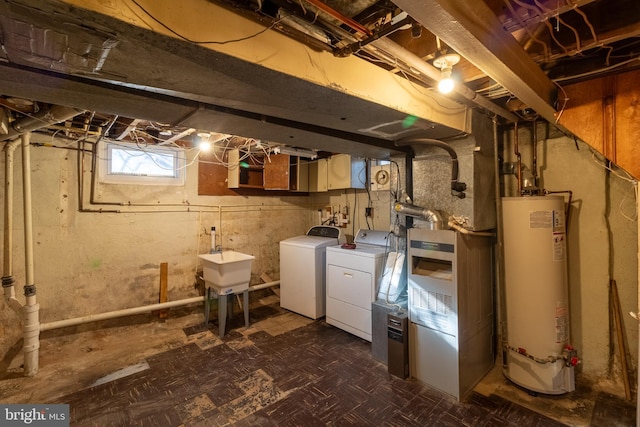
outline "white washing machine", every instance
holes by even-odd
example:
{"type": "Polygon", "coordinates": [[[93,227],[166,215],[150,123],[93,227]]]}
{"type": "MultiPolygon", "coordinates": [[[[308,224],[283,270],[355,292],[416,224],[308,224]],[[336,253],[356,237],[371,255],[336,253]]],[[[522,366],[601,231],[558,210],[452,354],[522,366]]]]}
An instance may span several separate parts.
{"type": "Polygon", "coordinates": [[[389,231],[364,230],[360,229],[354,238],[355,248],[351,249],[335,246],[327,248],[327,301],[326,320],[328,324],[335,326],[368,341],[372,341],[372,304],[376,299],[377,288],[384,268],[386,255],[389,251],[388,244],[389,231]]]}
{"type": "Polygon", "coordinates": [[[314,226],[304,235],[287,239],[280,241],[280,307],[313,319],[325,316],[326,310],[325,294],[326,290],[325,268],[326,264],[326,248],[344,243],[346,239],[341,229],[333,226],[314,226]]]}

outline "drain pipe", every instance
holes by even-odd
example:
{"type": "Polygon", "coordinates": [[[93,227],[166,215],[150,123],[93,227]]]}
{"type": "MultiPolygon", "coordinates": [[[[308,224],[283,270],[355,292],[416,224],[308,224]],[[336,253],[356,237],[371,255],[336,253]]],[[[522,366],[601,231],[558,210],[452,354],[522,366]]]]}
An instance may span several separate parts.
{"type": "Polygon", "coordinates": [[[33,376],[38,372],[39,338],[40,327],[39,322],[39,306],[36,300],[36,286],[34,280],[33,240],[32,199],[31,184],[30,133],[26,133],[22,135],[22,160],[24,219],[25,270],[25,279],[24,293],[26,300],[23,310],[23,333],[24,341],[23,345],[24,361],[24,376],[33,376]]]}
{"type": "MultiPolygon", "coordinates": [[[[42,332],[66,327],[75,326],[92,322],[107,320],[124,317],[132,315],[142,314],[165,309],[184,306],[199,303],[205,301],[206,296],[199,296],[190,298],[173,301],[129,308],[108,312],[97,314],[93,314],[75,318],[67,319],[40,324],[40,331],[42,332]]],[[[279,285],[281,281],[277,280],[248,287],[249,292],[279,285]]]]}
{"type": "Polygon", "coordinates": [[[205,301],[206,296],[200,296],[185,299],[130,308],[103,313],[89,315],[81,317],[68,319],[40,324],[40,331],[45,331],[84,324],[92,322],[124,317],[131,315],[141,314],[164,309],[178,307],[205,301]]]}
{"type": "Polygon", "coordinates": [[[51,106],[53,107],[41,109],[38,113],[20,119],[13,122],[9,128],[9,132],[5,135],[0,135],[0,141],[8,141],[13,140],[28,132],[64,121],[73,117],[83,112],[82,110],[61,106],[51,106]]]}
{"type": "MultiPolygon", "coordinates": [[[[39,320],[39,306],[36,300],[36,288],[34,279],[32,197],[31,186],[30,131],[61,122],[80,114],[81,110],[60,106],[54,106],[42,110],[35,114],[15,121],[11,124],[8,134],[0,136],[0,141],[9,141],[20,137],[22,146],[22,165],[24,217],[25,274],[24,296],[26,300],[25,305],[20,307],[23,329],[24,376],[33,376],[38,372],[39,342],[40,325],[39,320]]],[[[4,293],[9,297],[9,305],[15,309],[21,304],[17,300],[13,301],[15,293],[11,279],[3,280],[4,293]]],[[[11,245],[12,235],[7,236],[5,227],[5,244],[9,241],[11,245]]],[[[5,259],[5,266],[11,270],[11,259],[5,259]]],[[[11,202],[5,199],[5,203],[9,203],[9,208],[13,209],[11,202]]],[[[9,162],[6,166],[12,170],[13,160],[10,167],[9,162]]],[[[8,175],[7,181],[12,181],[13,177],[8,175]]],[[[9,188],[10,194],[13,188],[9,188]]]]}
{"type": "Polygon", "coordinates": [[[13,179],[14,169],[14,153],[17,146],[21,144],[21,140],[17,139],[6,144],[5,149],[5,198],[4,221],[4,247],[3,251],[4,255],[2,285],[6,302],[14,311],[19,312],[22,308],[22,304],[16,299],[13,274],[13,211],[14,177],[13,179]]]}

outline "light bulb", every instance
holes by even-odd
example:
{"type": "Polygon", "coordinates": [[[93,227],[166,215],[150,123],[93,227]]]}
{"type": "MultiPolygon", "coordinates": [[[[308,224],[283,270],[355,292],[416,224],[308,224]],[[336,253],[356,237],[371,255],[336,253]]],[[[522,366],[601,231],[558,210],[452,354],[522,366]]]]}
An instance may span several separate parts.
{"type": "Polygon", "coordinates": [[[457,64],[460,60],[460,56],[457,54],[447,54],[439,57],[435,59],[433,63],[436,68],[440,68],[442,73],[441,78],[438,84],[438,89],[440,93],[446,94],[452,92],[455,86],[455,82],[451,77],[452,71],[452,67],[457,64]]]}
{"type": "Polygon", "coordinates": [[[441,79],[438,84],[438,89],[440,93],[446,94],[451,93],[454,88],[455,84],[454,80],[450,77],[446,77],[446,78],[441,79]]]}
{"type": "Polygon", "coordinates": [[[200,151],[203,152],[209,152],[211,148],[211,143],[208,141],[201,141],[198,146],[200,151]]]}

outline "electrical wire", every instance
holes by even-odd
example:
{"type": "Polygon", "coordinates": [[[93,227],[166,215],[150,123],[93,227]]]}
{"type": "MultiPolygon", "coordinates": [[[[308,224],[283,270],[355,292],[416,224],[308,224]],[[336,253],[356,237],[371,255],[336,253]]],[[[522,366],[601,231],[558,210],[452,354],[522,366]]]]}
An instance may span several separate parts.
{"type": "Polygon", "coordinates": [[[513,0],[515,3],[524,8],[532,11],[537,14],[542,22],[546,25],[548,30],[551,37],[558,46],[567,54],[569,53],[568,49],[557,39],[554,33],[554,29],[544,15],[541,10],[534,6],[528,4],[520,0],[513,0]]]}
{"type": "Polygon", "coordinates": [[[535,42],[541,45],[543,49],[543,54],[545,59],[549,57],[549,49],[548,45],[544,42],[538,39],[533,32],[531,32],[528,26],[520,16],[515,9],[511,4],[510,0],[504,0],[505,4],[509,9],[512,15],[517,19],[520,24],[525,30],[531,39],[535,42]]]}
{"type": "Polygon", "coordinates": [[[607,67],[579,74],[553,79],[554,82],[560,82],[589,76],[609,71],[619,67],[630,63],[635,62],[640,60],[640,56],[636,57],[607,67]]]}
{"type": "Polygon", "coordinates": [[[185,41],[200,45],[208,44],[223,45],[231,43],[235,43],[245,41],[256,37],[273,28],[284,19],[293,15],[293,12],[276,20],[269,26],[253,34],[236,39],[224,40],[225,41],[206,40],[200,41],[191,39],[175,31],[157,18],[135,0],[129,0],[144,12],[149,17],[158,24],[177,37],[185,41]]]}
{"type": "Polygon", "coordinates": [[[633,215],[630,216],[624,213],[622,206],[633,188],[634,197],[636,202],[638,198],[638,183],[636,179],[627,172],[621,169],[624,173],[624,175],[620,174],[611,166],[614,164],[599,153],[590,148],[592,160],[598,165],[608,171],[614,176],[624,181],[631,183],[631,188],[626,192],[619,205],[619,211],[622,216],[629,221],[636,221],[638,218],[637,203],[633,203],[636,210],[633,215]]]}
{"type": "Polygon", "coordinates": [[[578,4],[573,2],[572,0],[565,0],[567,4],[571,6],[575,12],[579,14],[583,19],[585,23],[588,27],[589,28],[592,35],[593,41],[597,43],[598,39],[594,26],[592,24],[585,13],[580,9],[578,4]]]}
{"type": "MultiPolygon", "coordinates": [[[[572,26],[566,23],[562,18],[560,12],[555,13],[555,17],[558,23],[560,23],[571,30],[574,34],[576,41],[576,51],[581,53],[581,41],[580,36],[577,30],[572,26]]],[[[542,11],[550,14],[554,14],[553,10],[548,8],[539,2],[539,0],[534,0],[534,2],[542,11]]]]}

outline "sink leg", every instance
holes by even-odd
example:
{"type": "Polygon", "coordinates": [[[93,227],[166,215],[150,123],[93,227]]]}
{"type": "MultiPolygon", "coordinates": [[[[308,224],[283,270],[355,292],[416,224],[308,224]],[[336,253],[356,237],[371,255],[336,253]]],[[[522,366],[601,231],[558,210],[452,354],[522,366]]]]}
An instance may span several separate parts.
{"type": "Polygon", "coordinates": [[[206,288],[205,295],[205,305],[204,310],[205,326],[208,326],[209,320],[210,311],[211,299],[211,290],[210,288],[206,288]]]}
{"type": "Polygon", "coordinates": [[[227,316],[228,296],[226,295],[218,295],[218,313],[219,331],[219,335],[221,339],[224,336],[227,316]]]}
{"type": "Polygon", "coordinates": [[[248,289],[244,291],[243,292],[243,306],[245,323],[245,327],[248,328],[249,326],[249,293],[248,289]]]}

